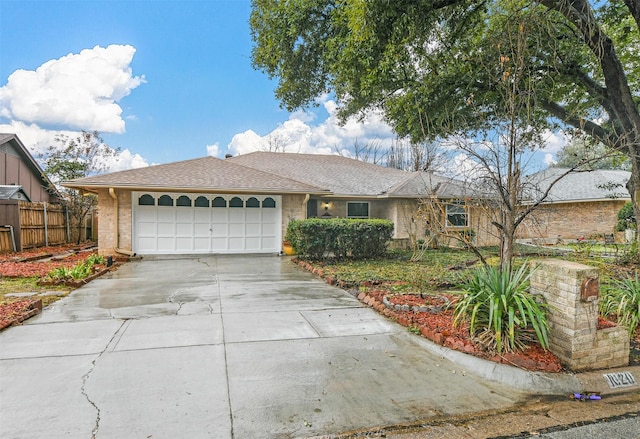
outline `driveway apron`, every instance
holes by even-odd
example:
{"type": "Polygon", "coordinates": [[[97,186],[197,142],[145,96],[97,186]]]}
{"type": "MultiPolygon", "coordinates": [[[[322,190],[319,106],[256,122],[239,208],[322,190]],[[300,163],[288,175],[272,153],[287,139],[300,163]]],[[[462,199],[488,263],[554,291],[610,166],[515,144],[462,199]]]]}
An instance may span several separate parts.
{"type": "Polygon", "coordinates": [[[25,324],[0,332],[0,438],[276,438],[311,437],[386,425],[412,423],[437,416],[511,407],[524,396],[518,391],[477,377],[459,366],[425,349],[418,337],[362,305],[348,292],[327,285],[284,258],[275,256],[227,256],[210,255],[197,257],[148,257],[127,264],[77,290],[25,324]]]}

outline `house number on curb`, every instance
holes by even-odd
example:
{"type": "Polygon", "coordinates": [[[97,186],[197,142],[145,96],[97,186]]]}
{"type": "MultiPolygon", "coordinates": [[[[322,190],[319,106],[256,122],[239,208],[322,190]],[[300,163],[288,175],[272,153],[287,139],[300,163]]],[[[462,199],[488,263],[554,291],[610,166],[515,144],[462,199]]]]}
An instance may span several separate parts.
{"type": "Polygon", "coordinates": [[[610,388],[614,389],[615,388],[627,387],[637,385],[637,383],[631,372],[623,371],[624,372],[611,373],[603,374],[604,377],[608,384],[610,388]]]}

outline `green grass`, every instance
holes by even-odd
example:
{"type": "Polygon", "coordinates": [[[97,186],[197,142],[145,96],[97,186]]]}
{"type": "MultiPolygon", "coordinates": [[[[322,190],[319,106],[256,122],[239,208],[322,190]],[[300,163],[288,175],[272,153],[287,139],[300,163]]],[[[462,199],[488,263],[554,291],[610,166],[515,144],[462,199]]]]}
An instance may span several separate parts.
{"type": "MultiPolygon", "coordinates": [[[[443,248],[434,250],[427,250],[419,262],[410,262],[412,253],[408,251],[392,251],[387,258],[357,261],[345,260],[313,263],[324,270],[325,275],[353,284],[371,282],[388,284],[387,288],[395,292],[423,292],[448,290],[453,285],[469,275],[471,271],[482,266],[476,255],[468,250],[443,248]]],[[[601,269],[601,285],[605,285],[620,276],[620,272],[629,269],[618,265],[614,259],[605,257],[589,256],[582,253],[559,254],[554,248],[542,249],[526,246],[517,246],[514,267],[517,268],[527,261],[537,258],[557,258],[577,262],[601,269]]],[[[497,247],[481,248],[481,252],[490,265],[497,265],[499,260],[497,247]]]]}
{"type": "MultiPolygon", "coordinates": [[[[49,291],[70,291],[70,287],[44,286],[39,286],[37,283],[40,278],[38,277],[27,277],[23,278],[0,278],[0,304],[7,303],[22,299],[21,298],[9,297],[5,297],[5,294],[27,292],[32,292],[43,293],[49,291]]],[[[60,299],[62,297],[50,295],[52,296],[37,296],[43,300],[43,306],[45,306],[60,299]]]]}
{"type": "MultiPolygon", "coordinates": [[[[420,262],[410,262],[411,252],[392,252],[388,258],[380,259],[356,261],[333,261],[329,263],[321,264],[326,276],[331,276],[343,281],[351,283],[362,283],[367,281],[394,284],[389,287],[396,291],[424,291],[441,289],[445,286],[457,282],[461,273],[465,272],[470,266],[477,267],[480,262],[467,266],[478,259],[472,252],[455,249],[427,250],[420,262]]],[[[491,255],[490,251],[487,255],[491,255]]]]}

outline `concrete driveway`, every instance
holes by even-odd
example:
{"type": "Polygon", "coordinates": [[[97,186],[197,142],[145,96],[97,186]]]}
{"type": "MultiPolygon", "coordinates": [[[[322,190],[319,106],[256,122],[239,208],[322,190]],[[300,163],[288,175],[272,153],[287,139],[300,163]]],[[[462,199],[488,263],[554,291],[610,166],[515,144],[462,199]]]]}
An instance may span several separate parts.
{"type": "Polygon", "coordinates": [[[365,307],[347,292],[327,285],[283,258],[272,256],[207,256],[199,257],[155,257],[129,263],[79,289],[24,325],[0,332],[0,438],[276,438],[309,437],[385,425],[409,423],[438,416],[509,407],[524,396],[519,391],[484,379],[424,347],[429,343],[365,307]]]}

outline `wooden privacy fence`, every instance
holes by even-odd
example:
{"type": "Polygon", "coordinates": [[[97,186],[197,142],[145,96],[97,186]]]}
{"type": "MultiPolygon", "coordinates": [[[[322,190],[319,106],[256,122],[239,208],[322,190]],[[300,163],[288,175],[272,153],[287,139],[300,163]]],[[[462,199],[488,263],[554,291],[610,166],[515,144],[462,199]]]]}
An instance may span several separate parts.
{"type": "Polygon", "coordinates": [[[0,226],[0,253],[8,252],[13,250],[14,237],[12,235],[12,231],[11,227],[0,226]]]}
{"type": "Polygon", "coordinates": [[[67,235],[66,216],[64,208],[60,204],[38,203],[21,202],[19,202],[20,218],[20,228],[22,249],[52,245],[67,243],[67,235]]]}
{"type": "Polygon", "coordinates": [[[13,246],[16,242],[18,251],[26,249],[52,245],[62,244],[68,242],[67,216],[64,207],[58,204],[54,204],[41,202],[26,202],[20,201],[16,207],[18,211],[19,226],[14,225],[13,230],[14,236],[12,239],[10,227],[0,227],[0,252],[4,252],[13,251],[13,246]]]}

